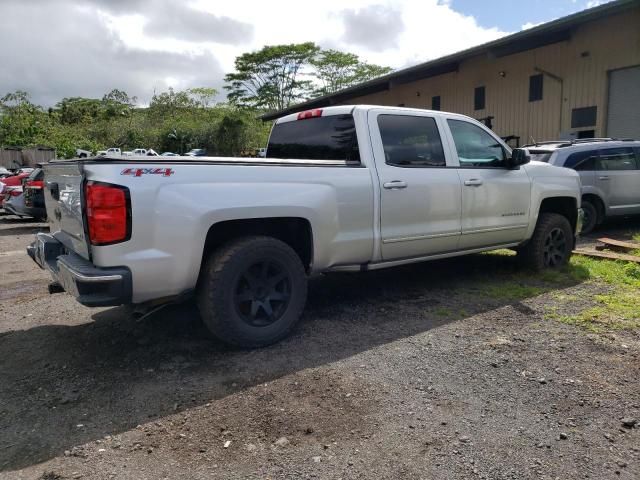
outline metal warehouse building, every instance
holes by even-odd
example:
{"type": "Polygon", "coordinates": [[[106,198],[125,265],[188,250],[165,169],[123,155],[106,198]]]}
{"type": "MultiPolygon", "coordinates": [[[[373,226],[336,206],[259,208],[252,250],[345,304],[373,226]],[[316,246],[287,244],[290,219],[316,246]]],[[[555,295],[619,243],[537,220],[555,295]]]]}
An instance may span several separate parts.
{"type": "Polygon", "coordinates": [[[514,146],[528,142],[557,139],[596,137],[640,138],[640,0],[619,0],[574,14],[464,51],[392,73],[374,80],[294,106],[287,110],[267,115],[264,119],[273,119],[292,112],[332,105],[349,104],[374,104],[413,107],[462,113],[483,121],[514,146]]]}

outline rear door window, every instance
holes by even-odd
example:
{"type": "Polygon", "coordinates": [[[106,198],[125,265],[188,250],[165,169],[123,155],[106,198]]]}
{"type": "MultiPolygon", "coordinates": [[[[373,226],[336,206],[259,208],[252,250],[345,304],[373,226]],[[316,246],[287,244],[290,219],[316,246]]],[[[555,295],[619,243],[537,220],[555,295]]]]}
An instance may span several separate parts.
{"type": "Polygon", "coordinates": [[[611,171],[620,170],[634,170],[637,168],[635,154],[632,148],[612,148],[608,149],[602,149],[600,153],[599,164],[599,170],[607,170],[611,171]]]}
{"type": "Polygon", "coordinates": [[[314,117],[276,124],[272,130],[266,154],[267,158],[321,160],[342,160],[350,162],[360,162],[360,158],[354,120],[351,114],[314,117]]]}
{"type": "Polygon", "coordinates": [[[445,167],[446,165],[444,153],[438,129],[434,118],[430,117],[403,115],[383,115],[378,116],[378,124],[384,149],[386,163],[393,166],[404,167],[445,167]]]}

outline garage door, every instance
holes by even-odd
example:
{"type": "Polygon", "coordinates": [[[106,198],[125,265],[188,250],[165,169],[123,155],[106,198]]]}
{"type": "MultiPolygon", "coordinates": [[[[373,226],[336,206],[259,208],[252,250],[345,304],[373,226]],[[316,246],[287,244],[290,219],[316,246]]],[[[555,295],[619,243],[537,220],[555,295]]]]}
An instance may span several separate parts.
{"type": "Polygon", "coordinates": [[[611,71],[609,75],[609,104],[607,130],[608,137],[621,138],[631,138],[640,139],[640,66],[611,71]]]}

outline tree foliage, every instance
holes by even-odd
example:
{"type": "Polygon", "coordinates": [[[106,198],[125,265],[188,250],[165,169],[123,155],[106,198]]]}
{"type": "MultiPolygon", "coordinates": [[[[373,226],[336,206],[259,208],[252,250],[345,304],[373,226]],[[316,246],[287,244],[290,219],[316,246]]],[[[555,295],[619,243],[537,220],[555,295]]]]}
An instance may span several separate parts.
{"type": "Polygon", "coordinates": [[[235,59],[235,72],[225,75],[225,81],[229,101],[240,106],[248,106],[270,110],[279,110],[305,98],[313,86],[310,81],[303,79],[302,70],[320,50],[312,41],[307,43],[266,46],[256,52],[244,53],[235,59]]]}
{"type": "Polygon", "coordinates": [[[357,55],[331,49],[323,50],[313,43],[309,43],[266,46],[259,51],[244,53],[235,59],[235,72],[225,75],[225,83],[229,101],[238,106],[260,108],[271,111],[284,109],[293,104],[313,96],[326,95],[391,72],[391,68],[362,62],[357,55]]]}
{"type": "Polygon", "coordinates": [[[257,112],[225,104],[213,104],[217,93],[213,88],[203,87],[180,91],[170,90],[155,94],[148,108],[136,108],[136,99],[119,90],[113,90],[99,99],[75,97],[65,98],[47,111],[31,103],[27,92],[17,91],[0,98],[0,146],[23,146],[46,145],[56,148],[59,157],[73,157],[77,148],[93,151],[116,147],[126,150],[137,148],[152,148],[157,151],[170,151],[181,154],[192,148],[206,148],[210,155],[230,155],[247,154],[265,145],[270,126],[260,121],[257,112]]]}
{"type": "Polygon", "coordinates": [[[331,94],[343,89],[383,75],[391,72],[391,68],[361,62],[358,56],[352,53],[347,53],[330,49],[321,51],[311,60],[311,64],[314,68],[313,76],[317,79],[318,87],[313,92],[315,96],[331,94]]]}

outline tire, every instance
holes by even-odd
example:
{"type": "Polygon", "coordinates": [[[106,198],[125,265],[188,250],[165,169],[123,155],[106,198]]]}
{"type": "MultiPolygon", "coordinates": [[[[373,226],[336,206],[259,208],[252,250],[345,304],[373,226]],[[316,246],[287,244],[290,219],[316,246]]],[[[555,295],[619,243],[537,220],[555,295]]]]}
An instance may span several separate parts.
{"type": "Polygon", "coordinates": [[[584,212],[584,219],[581,233],[586,234],[590,233],[596,226],[599,222],[598,207],[588,200],[583,200],[581,206],[584,212]]]}
{"type": "Polygon", "coordinates": [[[201,273],[197,295],[198,306],[204,323],[209,331],[219,340],[237,347],[252,348],[270,345],[286,337],[299,319],[304,308],[307,295],[307,276],[300,258],[290,246],[275,238],[263,236],[251,236],[237,239],[219,248],[210,255],[201,273]]]}
{"type": "Polygon", "coordinates": [[[560,268],[568,263],[573,248],[574,240],[574,236],[569,222],[566,217],[555,213],[542,213],[539,217],[532,237],[528,243],[519,249],[518,255],[523,265],[537,271],[549,268],[560,268]]]}

